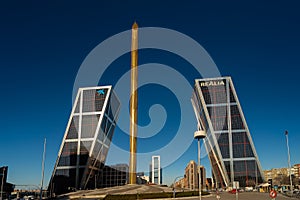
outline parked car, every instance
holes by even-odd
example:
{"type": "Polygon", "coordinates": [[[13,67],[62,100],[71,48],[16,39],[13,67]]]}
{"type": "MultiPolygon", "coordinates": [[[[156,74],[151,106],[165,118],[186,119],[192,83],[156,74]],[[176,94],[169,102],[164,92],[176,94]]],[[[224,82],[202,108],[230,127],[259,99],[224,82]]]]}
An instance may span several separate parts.
{"type": "Polygon", "coordinates": [[[253,187],[245,187],[245,191],[248,192],[252,192],[253,191],[253,187]]]}
{"type": "Polygon", "coordinates": [[[233,189],[229,191],[229,193],[234,194],[236,194],[237,190],[238,192],[239,193],[245,191],[242,189],[237,189],[239,190],[233,189]]]}

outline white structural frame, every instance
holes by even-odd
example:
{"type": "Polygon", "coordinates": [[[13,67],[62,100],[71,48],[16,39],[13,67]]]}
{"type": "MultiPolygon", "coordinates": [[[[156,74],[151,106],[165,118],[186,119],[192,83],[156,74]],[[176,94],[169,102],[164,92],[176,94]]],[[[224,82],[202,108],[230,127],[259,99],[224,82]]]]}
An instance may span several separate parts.
{"type": "Polygon", "coordinates": [[[152,183],[159,184],[160,184],[161,178],[161,169],[160,160],[160,156],[158,155],[156,156],[152,156],[152,167],[151,165],[152,169],[151,168],[152,172],[152,178],[151,176],[152,180],[152,183]],[[156,171],[155,165],[155,161],[156,157],[158,161],[158,170],[157,168],[158,172],[158,183],[155,183],[155,178],[154,180],[155,176],[155,169],[156,171]]]}

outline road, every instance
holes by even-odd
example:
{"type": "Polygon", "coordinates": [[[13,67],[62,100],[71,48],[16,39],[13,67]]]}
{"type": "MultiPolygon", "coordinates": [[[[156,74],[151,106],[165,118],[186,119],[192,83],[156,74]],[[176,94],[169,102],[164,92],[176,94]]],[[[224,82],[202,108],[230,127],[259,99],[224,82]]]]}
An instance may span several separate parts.
{"type": "MultiPolygon", "coordinates": [[[[271,200],[268,193],[249,192],[238,193],[238,200],[271,200]]],[[[224,192],[220,193],[220,200],[237,200],[237,199],[235,194],[231,194],[227,192],[224,192]]],[[[202,200],[217,200],[216,196],[217,195],[212,193],[211,195],[205,196],[202,197],[202,200]]],[[[297,198],[290,198],[279,194],[276,198],[276,200],[294,200],[297,198]]],[[[174,198],[177,200],[199,200],[199,197],[185,197],[183,198],[174,198]]]]}

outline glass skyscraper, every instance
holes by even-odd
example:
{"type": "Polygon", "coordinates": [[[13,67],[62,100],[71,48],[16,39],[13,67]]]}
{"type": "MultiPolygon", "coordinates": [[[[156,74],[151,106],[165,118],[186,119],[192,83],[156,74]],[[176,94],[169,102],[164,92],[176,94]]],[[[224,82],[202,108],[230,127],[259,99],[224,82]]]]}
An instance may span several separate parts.
{"type": "Polygon", "coordinates": [[[100,87],[80,88],[78,92],[66,129],[61,145],[55,166],[48,188],[51,195],[56,194],[56,195],[61,194],[79,189],[90,189],[98,187],[101,184],[99,179],[102,168],[103,169],[110,144],[114,131],[120,108],[120,101],[112,90],[112,86],[98,86],[100,87]]]}
{"type": "Polygon", "coordinates": [[[219,187],[225,187],[232,186],[233,181],[239,181],[239,185],[242,187],[255,185],[263,182],[263,175],[261,167],[252,139],[234,87],[231,77],[219,77],[221,78],[200,79],[196,79],[194,90],[192,97],[192,102],[198,123],[202,127],[207,131],[207,137],[203,140],[211,163],[213,175],[215,181],[219,187]]]}

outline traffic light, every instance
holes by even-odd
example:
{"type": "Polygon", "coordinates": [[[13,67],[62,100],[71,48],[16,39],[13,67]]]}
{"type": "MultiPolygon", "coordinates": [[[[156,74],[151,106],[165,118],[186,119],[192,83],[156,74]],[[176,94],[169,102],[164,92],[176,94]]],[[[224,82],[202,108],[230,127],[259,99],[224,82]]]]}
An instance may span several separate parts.
{"type": "Polygon", "coordinates": [[[269,183],[271,188],[273,188],[272,181],[272,179],[268,179],[268,183],[269,183]]]}

